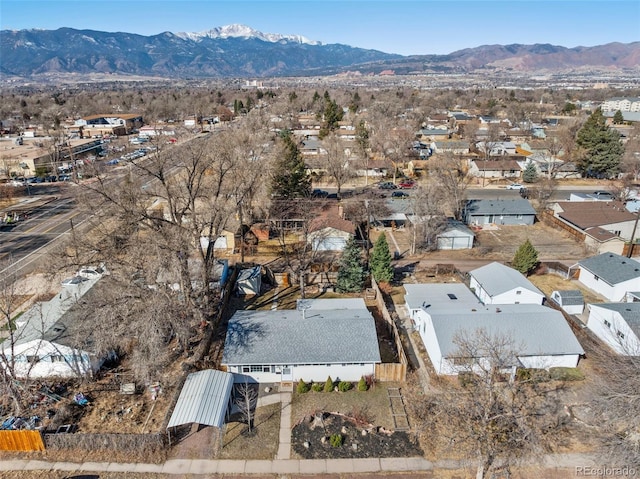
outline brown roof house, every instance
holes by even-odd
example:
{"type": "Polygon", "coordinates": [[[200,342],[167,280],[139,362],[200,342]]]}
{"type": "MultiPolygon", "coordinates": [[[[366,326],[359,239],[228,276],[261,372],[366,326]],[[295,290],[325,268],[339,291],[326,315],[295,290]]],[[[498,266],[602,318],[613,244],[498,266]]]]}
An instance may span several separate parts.
{"type": "Polygon", "coordinates": [[[601,201],[579,202],[557,202],[552,207],[554,216],[564,228],[569,228],[574,230],[576,236],[583,238],[585,245],[591,247],[598,253],[608,252],[622,254],[625,243],[631,241],[632,233],[636,241],[640,236],[640,229],[634,230],[637,215],[626,210],[622,202],[614,201],[601,201]]]}
{"type": "Polygon", "coordinates": [[[342,205],[327,205],[318,211],[318,215],[311,221],[310,228],[310,232],[308,236],[308,242],[312,244],[315,251],[343,251],[349,238],[353,237],[355,232],[355,227],[352,222],[344,219],[342,205]]]}

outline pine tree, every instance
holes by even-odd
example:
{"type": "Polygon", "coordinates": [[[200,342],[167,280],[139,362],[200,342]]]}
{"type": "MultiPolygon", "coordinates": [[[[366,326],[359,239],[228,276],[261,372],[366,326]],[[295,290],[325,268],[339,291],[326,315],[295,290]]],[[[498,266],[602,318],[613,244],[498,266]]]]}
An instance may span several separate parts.
{"type": "Polygon", "coordinates": [[[583,150],[583,155],[579,162],[579,166],[582,172],[588,176],[601,176],[610,177],[618,171],[624,150],[619,133],[611,129],[606,125],[606,121],[600,109],[598,109],[589,117],[577,135],[576,145],[583,150]]]}
{"type": "Polygon", "coordinates": [[[336,288],[339,293],[358,292],[362,291],[364,284],[364,268],[362,260],[362,253],[360,248],[352,236],[348,241],[342,254],[336,282],[336,288]]]}
{"type": "Polygon", "coordinates": [[[305,197],[309,196],[311,188],[311,181],[306,171],[304,160],[290,132],[283,136],[283,152],[281,158],[277,161],[274,175],[272,181],[272,193],[279,198],[290,198],[305,197]]]}
{"type": "Polygon", "coordinates": [[[623,124],[624,122],[624,118],[622,112],[619,110],[617,110],[613,117],[613,123],[616,124],[623,124]]]}
{"type": "Polygon", "coordinates": [[[523,274],[527,275],[534,270],[538,263],[538,253],[529,240],[528,238],[518,249],[515,254],[512,263],[512,267],[523,274]]]}
{"type": "Polygon", "coordinates": [[[379,235],[374,245],[370,260],[370,268],[373,278],[378,282],[385,282],[389,283],[393,278],[393,268],[390,263],[392,259],[388,244],[386,240],[386,236],[384,233],[379,235]]]}
{"type": "Polygon", "coordinates": [[[528,162],[523,172],[523,176],[522,177],[524,182],[528,183],[532,183],[536,182],[538,178],[538,174],[537,169],[534,163],[532,162],[528,162]]]}

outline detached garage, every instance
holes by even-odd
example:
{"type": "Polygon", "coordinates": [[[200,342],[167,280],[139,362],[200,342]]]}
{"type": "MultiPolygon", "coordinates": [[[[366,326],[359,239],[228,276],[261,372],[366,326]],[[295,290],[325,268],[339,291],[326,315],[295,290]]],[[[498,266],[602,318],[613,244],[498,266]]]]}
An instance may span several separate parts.
{"type": "Polygon", "coordinates": [[[448,250],[471,249],[473,246],[475,236],[472,230],[465,225],[461,221],[450,220],[445,231],[437,235],[437,240],[438,250],[448,250]]]}

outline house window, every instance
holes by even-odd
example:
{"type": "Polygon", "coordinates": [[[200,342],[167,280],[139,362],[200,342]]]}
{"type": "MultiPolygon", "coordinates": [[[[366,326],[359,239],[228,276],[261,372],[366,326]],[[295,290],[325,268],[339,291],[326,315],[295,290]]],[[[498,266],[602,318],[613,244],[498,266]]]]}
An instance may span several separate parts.
{"type": "Polygon", "coordinates": [[[27,362],[28,362],[32,364],[36,364],[40,360],[39,356],[35,355],[27,355],[27,362]]]}
{"type": "Polygon", "coordinates": [[[64,362],[64,358],[62,355],[58,355],[54,354],[55,355],[51,355],[51,362],[64,362]]]}
{"type": "Polygon", "coordinates": [[[262,372],[262,365],[251,365],[250,368],[250,372],[262,372]]]}
{"type": "Polygon", "coordinates": [[[263,365],[262,372],[269,373],[271,372],[271,366],[269,366],[265,365],[264,367],[263,365]]]}
{"type": "Polygon", "coordinates": [[[609,321],[605,320],[604,319],[604,323],[607,328],[610,328],[611,327],[611,323],[609,321]]]}
{"type": "Polygon", "coordinates": [[[516,293],[516,295],[521,295],[522,291],[521,290],[517,290],[516,293]]]}
{"type": "Polygon", "coordinates": [[[619,331],[617,331],[617,336],[622,339],[626,338],[625,337],[624,333],[623,333],[619,331]]]}
{"type": "Polygon", "coordinates": [[[620,236],[621,234],[621,230],[615,230],[617,231],[613,231],[613,234],[617,236],[620,236]]]}
{"type": "Polygon", "coordinates": [[[242,371],[243,373],[247,373],[250,372],[250,367],[248,366],[242,366],[242,371]]]}

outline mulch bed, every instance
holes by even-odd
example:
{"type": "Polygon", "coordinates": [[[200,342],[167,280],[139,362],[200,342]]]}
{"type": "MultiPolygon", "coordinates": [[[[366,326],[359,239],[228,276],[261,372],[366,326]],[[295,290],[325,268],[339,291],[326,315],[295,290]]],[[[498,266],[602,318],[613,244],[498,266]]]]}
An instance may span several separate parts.
{"type": "Polygon", "coordinates": [[[423,452],[417,443],[407,432],[399,431],[390,431],[368,424],[359,424],[355,419],[336,413],[318,413],[312,416],[307,416],[292,429],[292,449],[302,459],[362,458],[385,457],[407,457],[424,456],[423,452]],[[343,442],[341,446],[337,447],[332,446],[329,439],[332,434],[342,434],[343,442]]]}

